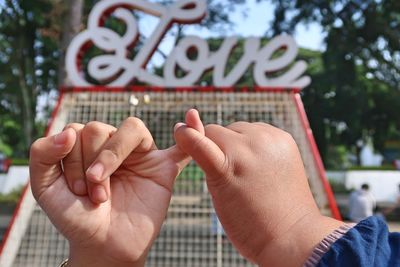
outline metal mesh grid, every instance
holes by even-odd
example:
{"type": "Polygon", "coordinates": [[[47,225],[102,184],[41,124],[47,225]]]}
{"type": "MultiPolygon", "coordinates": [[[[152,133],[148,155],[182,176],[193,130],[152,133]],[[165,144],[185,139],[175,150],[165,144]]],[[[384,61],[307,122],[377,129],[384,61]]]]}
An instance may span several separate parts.
{"type": "MultiPolygon", "coordinates": [[[[258,121],[270,123],[291,133],[299,146],[304,162],[314,196],[323,213],[328,214],[327,202],[310,149],[308,142],[293,100],[293,92],[233,92],[229,93],[219,92],[180,92],[172,91],[156,92],[94,92],[66,93],[51,129],[51,133],[59,132],[68,122],[86,123],[93,120],[105,122],[116,126],[129,116],[135,116],[141,118],[150,130],[159,148],[165,148],[174,144],[172,128],[176,122],[183,121],[186,110],[193,107],[198,109],[205,124],[216,123],[224,125],[241,120],[253,122],[258,121]]],[[[203,172],[192,162],[178,177],[174,188],[174,192],[168,214],[160,234],[150,252],[146,266],[196,267],[249,266],[254,266],[238,254],[224,234],[215,214],[205,183],[203,172]]],[[[50,223],[43,212],[36,206],[27,231],[24,236],[13,266],[17,267],[22,266],[55,266],[68,256],[68,244],[50,223]]]]}

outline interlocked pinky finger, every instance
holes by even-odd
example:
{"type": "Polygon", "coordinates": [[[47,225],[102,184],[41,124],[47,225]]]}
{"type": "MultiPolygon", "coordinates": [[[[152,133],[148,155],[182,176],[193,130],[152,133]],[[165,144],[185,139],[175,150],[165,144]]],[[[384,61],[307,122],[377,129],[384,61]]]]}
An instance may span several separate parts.
{"type": "Polygon", "coordinates": [[[87,194],[87,186],[85,180],[85,173],[83,159],[82,155],[81,140],[81,133],[84,126],[83,124],[73,123],[66,126],[65,129],[72,128],[76,133],[76,141],[74,146],[71,152],[65,157],[63,161],[64,173],[69,187],[74,194],[82,196],[87,194]]]}

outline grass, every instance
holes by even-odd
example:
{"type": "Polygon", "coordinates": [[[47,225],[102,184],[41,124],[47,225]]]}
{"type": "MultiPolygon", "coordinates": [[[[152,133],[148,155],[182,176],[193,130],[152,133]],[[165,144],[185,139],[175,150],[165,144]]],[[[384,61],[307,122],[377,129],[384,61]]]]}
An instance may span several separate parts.
{"type": "Polygon", "coordinates": [[[24,186],[18,187],[20,188],[15,189],[9,193],[7,194],[0,194],[0,204],[7,203],[18,203],[19,200],[22,194],[22,192],[24,188],[24,186]]]}
{"type": "Polygon", "coordinates": [[[348,190],[343,183],[335,181],[330,180],[329,182],[332,190],[334,194],[348,194],[352,191],[350,190],[348,190]]]}
{"type": "Polygon", "coordinates": [[[392,170],[396,170],[396,168],[392,165],[390,164],[386,164],[388,165],[384,165],[375,167],[353,166],[347,169],[350,171],[353,171],[358,170],[363,171],[374,170],[379,171],[392,170]]]}
{"type": "Polygon", "coordinates": [[[29,165],[29,159],[27,158],[13,158],[12,161],[12,166],[25,166],[29,165]]]}

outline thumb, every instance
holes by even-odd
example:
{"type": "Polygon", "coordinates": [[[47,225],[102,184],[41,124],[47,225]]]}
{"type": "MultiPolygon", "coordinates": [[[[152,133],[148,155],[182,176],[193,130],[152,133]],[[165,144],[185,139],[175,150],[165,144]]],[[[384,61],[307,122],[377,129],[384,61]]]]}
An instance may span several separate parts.
{"type": "Polygon", "coordinates": [[[207,176],[222,176],[224,171],[225,154],[223,152],[211,139],[207,138],[204,134],[196,130],[185,125],[180,125],[180,127],[176,127],[174,134],[175,139],[178,147],[183,151],[192,157],[203,170],[207,176]]]}
{"type": "Polygon", "coordinates": [[[33,194],[37,200],[42,193],[62,175],[61,161],[72,149],[76,140],[76,134],[74,130],[69,128],[59,134],[54,136],[50,136],[39,139],[32,144],[30,152],[30,160],[29,164],[31,185],[33,194]]]}

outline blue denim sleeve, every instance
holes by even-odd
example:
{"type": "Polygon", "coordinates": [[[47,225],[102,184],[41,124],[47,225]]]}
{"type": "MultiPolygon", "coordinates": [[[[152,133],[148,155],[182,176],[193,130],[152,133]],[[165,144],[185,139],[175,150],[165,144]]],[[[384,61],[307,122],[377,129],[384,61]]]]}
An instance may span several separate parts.
{"type": "Polygon", "coordinates": [[[370,217],[362,221],[347,232],[344,236],[337,240],[323,256],[317,266],[323,267],[327,266],[356,267],[373,267],[400,266],[400,233],[389,233],[386,223],[377,217],[370,217]]]}

